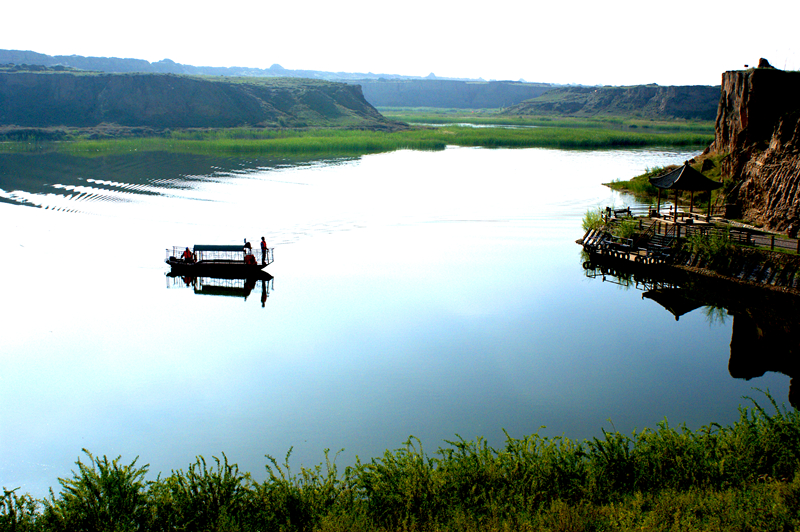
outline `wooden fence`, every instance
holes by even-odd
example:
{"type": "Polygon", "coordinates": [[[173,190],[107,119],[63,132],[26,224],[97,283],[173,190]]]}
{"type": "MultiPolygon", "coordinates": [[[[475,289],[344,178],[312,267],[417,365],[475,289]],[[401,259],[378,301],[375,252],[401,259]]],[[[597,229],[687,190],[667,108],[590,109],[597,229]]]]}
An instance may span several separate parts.
{"type": "MultiPolygon", "coordinates": [[[[606,220],[612,223],[630,218],[638,221],[640,230],[646,235],[658,235],[670,239],[687,238],[697,233],[721,236],[739,244],[789,252],[800,254],[800,239],[760,231],[750,228],[731,226],[723,228],[702,224],[682,223],[678,224],[662,222],[657,218],[652,218],[654,209],[647,206],[618,209],[606,208],[606,220]]],[[[694,215],[678,211],[678,218],[691,219],[694,215]]]]}

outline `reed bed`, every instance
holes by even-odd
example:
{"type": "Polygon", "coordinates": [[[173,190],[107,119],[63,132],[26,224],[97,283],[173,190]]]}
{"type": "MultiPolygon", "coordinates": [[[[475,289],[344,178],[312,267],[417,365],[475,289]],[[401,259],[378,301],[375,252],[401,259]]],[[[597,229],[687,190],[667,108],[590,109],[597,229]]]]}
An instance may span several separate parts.
{"type": "Polygon", "coordinates": [[[540,147],[562,149],[606,149],[657,146],[703,146],[711,140],[709,136],[692,133],[646,133],[593,128],[524,128],[520,129],[447,126],[434,128],[414,128],[409,130],[392,132],[345,130],[225,130],[173,132],[166,137],[78,140],[54,144],[52,149],[75,155],[92,156],[139,151],[160,151],[237,156],[315,156],[354,155],[385,152],[405,149],[418,150],[442,150],[449,146],[500,148],[519,148],[540,147]]]}
{"type": "Polygon", "coordinates": [[[518,129],[500,128],[481,128],[449,126],[441,129],[441,134],[452,144],[462,146],[499,147],[512,148],[537,147],[564,149],[611,149],[656,146],[665,146],[682,147],[707,145],[713,138],[703,134],[687,133],[671,133],[667,134],[635,132],[593,128],[566,128],[544,127],[518,129]]]}
{"type": "Polygon", "coordinates": [[[446,148],[443,142],[425,135],[410,136],[401,132],[396,134],[362,131],[315,130],[311,132],[276,130],[241,130],[231,131],[214,131],[174,132],[166,137],[155,137],[124,139],[78,140],[59,144],[56,150],[76,155],[92,155],[141,151],[164,151],[185,153],[225,155],[261,155],[284,156],[307,155],[354,155],[392,151],[401,149],[440,150],[446,148]]]}
{"type": "Polygon", "coordinates": [[[443,125],[465,123],[477,125],[528,126],[570,128],[638,129],[666,133],[695,133],[713,136],[715,129],[714,121],[684,120],[651,120],[633,117],[610,116],[601,117],[547,116],[505,114],[502,110],[492,109],[475,110],[424,108],[401,108],[381,107],[380,111],[386,118],[411,124],[430,123],[443,125]]]}
{"type": "Polygon", "coordinates": [[[281,530],[286,531],[371,530],[438,531],[465,530],[788,530],[800,527],[800,413],[779,407],[767,393],[771,414],[756,403],[741,409],[738,421],[728,428],[713,424],[696,431],[661,423],[657,427],[628,435],[603,431],[602,436],[580,442],[561,437],[549,438],[536,434],[518,439],[508,437],[504,447],[496,450],[480,438],[469,442],[458,437],[431,455],[425,452],[420,441],[412,436],[401,448],[340,472],[326,450],[322,464],[293,473],[289,465],[291,449],[282,463],[268,456],[267,479],[260,483],[222,456],[209,465],[201,456],[186,469],[145,482],[148,467],[93,456],[88,451],[70,479],[59,479],[61,490],[40,501],[7,489],[0,501],[0,530],[281,530]]]}

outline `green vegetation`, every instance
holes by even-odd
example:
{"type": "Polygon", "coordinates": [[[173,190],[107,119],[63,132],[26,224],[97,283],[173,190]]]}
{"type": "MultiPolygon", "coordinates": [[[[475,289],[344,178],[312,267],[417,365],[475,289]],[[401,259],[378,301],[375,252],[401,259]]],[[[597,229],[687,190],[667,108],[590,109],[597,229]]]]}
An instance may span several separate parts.
{"type": "Polygon", "coordinates": [[[625,192],[639,196],[654,197],[658,195],[658,189],[650,184],[649,178],[661,175],[675,168],[675,166],[671,166],[667,168],[663,167],[648,168],[645,173],[626,181],[616,180],[606,185],[617,191],[625,192]]]}
{"type": "Polygon", "coordinates": [[[504,109],[481,109],[475,110],[428,108],[404,108],[381,107],[377,109],[387,118],[411,124],[437,124],[441,125],[465,123],[476,125],[527,126],[569,128],[594,128],[620,130],[642,130],[653,133],[695,133],[713,138],[715,125],[713,121],[682,120],[649,120],[633,117],[587,117],[516,115],[503,114],[504,109]]]}
{"type": "MultiPolygon", "coordinates": [[[[634,177],[627,181],[616,180],[606,185],[615,190],[632,194],[642,198],[652,199],[658,196],[658,189],[650,184],[649,179],[653,177],[658,177],[679,167],[675,165],[663,167],[648,168],[645,173],[634,177]]],[[[726,155],[700,156],[691,166],[710,179],[717,181],[722,180],[721,169],[721,164],[726,155]]],[[[712,192],[712,204],[720,198],[726,197],[732,188],[732,180],[723,181],[723,187],[712,192]]],[[[708,202],[708,192],[703,191],[694,194],[695,205],[701,205],[708,202]]],[[[690,192],[680,192],[679,201],[688,200],[690,192]]],[[[674,191],[669,191],[669,197],[673,197],[674,191]]],[[[665,194],[662,190],[662,199],[665,199],[665,194]]]]}
{"type": "Polygon", "coordinates": [[[582,221],[582,226],[585,231],[594,230],[602,228],[605,224],[603,216],[603,210],[599,207],[587,210],[582,221]]]}
{"type": "Polygon", "coordinates": [[[622,238],[632,238],[641,231],[639,220],[632,219],[625,219],[613,226],[612,234],[617,237],[622,238]]]}
{"type": "Polygon", "coordinates": [[[686,246],[691,253],[698,255],[706,261],[711,269],[722,272],[727,270],[730,266],[735,257],[736,251],[736,245],[730,240],[730,226],[725,226],[714,231],[710,231],[705,234],[698,232],[691,234],[687,239],[686,246]]]}
{"type": "Polygon", "coordinates": [[[54,150],[74,154],[92,155],[136,151],[168,151],[213,154],[290,156],[295,155],[352,155],[393,151],[401,149],[430,150],[441,150],[449,145],[470,147],[507,148],[543,147],[565,149],[595,149],[656,146],[698,146],[708,142],[706,135],[691,133],[642,133],[592,127],[557,127],[517,128],[448,126],[439,128],[421,127],[392,132],[382,131],[335,129],[227,129],[166,131],[162,136],[123,138],[92,139],[74,135],[65,141],[57,142],[38,141],[30,138],[15,142],[0,143],[0,152],[16,152],[54,150]]]}
{"type": "Polygon", "coordinates": [[[164,151],[203,154],[240,155],[244,156],[259,155],[289,156],[298,155],[352,155],[385,152],[402,149],[443,150],[447,145],[440,139],[422,134],[413,135],[408,131],[392,133],[330,129],[300,130],[258,130],[236,129],[232,130],[204,130],[171,132],[167,138],[152,137],[144,138],[95,140],[83,139],[61,144],[55,147],[60,151],[78,155],[136,151],[164,151]]]}
{"type": "Polygon", "coordinates": [[[223,457],[210,465],[201,457],[186,470],[145,482],[149,466],[120,465],[119,459],[96,458],[87,452],[88,463],[79,461],[71,479],[60,479],[61,491],[42,501],[6,489],[0,501],[0,530],[31,531],[70,530],[281,530],[285,531],[372,530],[436,531],[463,530],[791,530],[800,525],[800,412],[779,407],[767,393],[775,413],[769,413],[753,400],[750,408],[741,407],[738,421],[728,428],[712,424],[695,431],[661,422],[656,430],[645,430],[628,435],[604,431],[602,437],[578,442],[561,437],[547,438],[536,434],[519,439],[508,437],[503,449],[492,448],[481,438],[471,442],[458,438],[432,456],[426,453],[418,439],[411,437],[402,448],[366,463],[359,462],[340,473],[326,451],[324,464],[292,474],[289,464],[291,449],[282,465],[270,456],[266,479],[260,483],[223,457]]]}

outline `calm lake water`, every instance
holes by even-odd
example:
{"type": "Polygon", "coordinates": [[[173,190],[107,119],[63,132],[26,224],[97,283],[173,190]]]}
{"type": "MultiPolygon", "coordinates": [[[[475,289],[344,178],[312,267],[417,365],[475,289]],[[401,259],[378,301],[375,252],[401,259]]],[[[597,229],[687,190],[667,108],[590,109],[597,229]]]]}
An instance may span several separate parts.
{"type": "Polygon", "coordinates": [[[504,433],[518,438],[535,432],[584,440],[614,429],[630,434],[664,420],[696,429],[711,422],[730,423],[757,386],[786,403],[790,377],[774,372],[753,380],[734,379],[728,369],[733,320],[705,307],[676,317],[638,290],[587,276],[576,240],[582,236],[581,219],[589,207],[633,204],[601,183],[628,178],[656,166],[682,162],[697,153],[651,150],[619,151],[498,150],[453,148],[440,152],[404,151],[346,159],[306,162],[220,159],[181,155],[151,154],[88,158],[53,155],[0,155],[0,211],[4,313],[0,325],[0,484],[41,497],[72,469],[82,450],[150,465],[152,474],[185,468],[198,456],[222,456],[263,480],[267,453],[281,460],[292,447],[292,467],[317,465],[329,447],[342,467],[398,448],[413,434],[430,453],[457,437],[486,437],[493,446],[503,446],[504,433]],[[247,298],[237,287],[191,286],[166,275],[165,249],[174,245],[257,243],[263,235],[276,252],[269,285],[259,282],[247,298]]]}

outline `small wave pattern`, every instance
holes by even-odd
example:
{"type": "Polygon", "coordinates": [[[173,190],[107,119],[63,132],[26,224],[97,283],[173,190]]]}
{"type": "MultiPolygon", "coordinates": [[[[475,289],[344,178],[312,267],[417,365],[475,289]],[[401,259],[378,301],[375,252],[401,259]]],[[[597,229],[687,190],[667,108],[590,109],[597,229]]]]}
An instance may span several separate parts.
{"type": "Polygon", "coordinates": [[[0,199],[13,203],[61,211],[74,212],[85,212],[92,209],[85,209],[81,207],[82,204],[102,202],[115,203],[124,203],[134,201],[134,196],[142,194],[159,194],[158,188],[126,183],[87,179],[85,185],[56,184],[46,185],[49,191],[38,190],[34,191],[17,190],[11,191],[0,190],[0,199]]]}
{"type": "Polygon", "coordinates": [[[71,212],[96,211],[100,204],[115,205],[142,201],[146,196],[173,197],[192,192],[221,173],[218,162],[203,158],[178,156],[174,154],[135,154],[127,156],[112,156],[87,159],[55,153],[22,156],[15,154],[0,154],[0,202],[71,212]]]}

